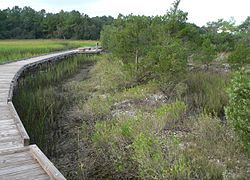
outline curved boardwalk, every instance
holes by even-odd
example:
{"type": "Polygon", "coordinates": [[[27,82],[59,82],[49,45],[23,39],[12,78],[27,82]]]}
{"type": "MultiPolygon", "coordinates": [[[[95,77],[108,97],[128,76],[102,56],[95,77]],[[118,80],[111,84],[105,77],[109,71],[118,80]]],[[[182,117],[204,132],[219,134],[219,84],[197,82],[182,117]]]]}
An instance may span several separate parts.
{"type": "Polygon", "coordinates": [[[20,120],[12,103],[13,87],[15,86],[19,76],[23,71],[31,67],[36,66],[41,63],[48,61],[52,61],[56,60],[61,59],[67,56],[70,56],[78,52],[77,50],[72,50],[63,52],[40,56],[16,62],[0,65],[0,179],[65,179],[63,176],[47,158],[39,149],[36,145],[29,145],[29,137],[22,124],[21,120],[20,120]]]}

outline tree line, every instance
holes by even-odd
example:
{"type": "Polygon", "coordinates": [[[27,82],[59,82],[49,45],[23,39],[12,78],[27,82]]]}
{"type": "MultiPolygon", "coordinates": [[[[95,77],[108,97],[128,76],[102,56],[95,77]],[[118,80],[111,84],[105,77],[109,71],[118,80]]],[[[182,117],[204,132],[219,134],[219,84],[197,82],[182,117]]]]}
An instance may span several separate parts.
{"type": "Polygon", "coordinates": [[[114,18],[110,16],[94,17],[90,17],[86,14],[82,14],[79,12],[74,10],[70,12],[66,12],[62,10],[58,13],[48,13],[43,9],[39,11],[36,11],[30,7],[26,7],[22,8],[15,6],[16,7],[0,10],[0,39],[46,39],[50,38],[69,39],[74,39],[95,40],[99,39],[101,30],[104,25],[112,24],[114,18]]]}

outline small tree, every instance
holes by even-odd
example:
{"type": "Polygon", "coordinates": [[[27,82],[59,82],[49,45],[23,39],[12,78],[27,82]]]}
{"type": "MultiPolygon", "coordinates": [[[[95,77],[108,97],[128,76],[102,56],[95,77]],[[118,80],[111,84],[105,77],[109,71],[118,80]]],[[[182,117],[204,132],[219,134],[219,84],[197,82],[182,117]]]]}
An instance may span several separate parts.
{"type": "Polygon", "coordinates": [[[208,64],[215,59],[216,53],[216,52],[209,38],[206,38],[203,42],[201,48],[197,51],[200,51],[195,55],[194,59],[198,61],[199,61],[204,64],[208,67],[208,64]]]}
{"type": "Polygon", "coordinates": [[[250,63],[250,45],[248,44],[246,40],[240,40],[236,45],[235,49],[229,56],[229,62],[234,63],[250,63]]]}
{"type": "Polygon", "coordinates": [[[244,68],[235,74],[235,75],[232,80],[231,86],[230,87],[228,91],[229,95],[229,104],[226,109],[226,116],[229,122],[235,130],[239,135],[242,141],[244,146],[248,151],[250,154],[250,69],[244,69],[244,68]]]}
{"type": "Polygon", "coordinates": [[[179,39],[168,37],[170,38],[166,38],[162,46],[158,46],[150,55],[153,60],[154,58],[155,64],[154,71],[156,75],[160,81],[160,83],[162,90],[166,92],[169,90],[171,91],[171,90],[176,83],[185,76],[187,64],[187,54],[186,49],[183,45],[179,39]]]}

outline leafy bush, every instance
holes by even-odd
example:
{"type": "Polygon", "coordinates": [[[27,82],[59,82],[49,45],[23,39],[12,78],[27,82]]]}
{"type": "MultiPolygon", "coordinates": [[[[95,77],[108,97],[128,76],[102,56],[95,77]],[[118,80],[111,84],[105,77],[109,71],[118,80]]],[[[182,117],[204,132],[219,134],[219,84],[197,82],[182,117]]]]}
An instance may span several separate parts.
{"type": "Polygon", "coordinates": [[[196,54],[195,55],[194,59],[201,62],[205,64],[208,64],[214,60],[215,58],[216,53],[212,43],[211,43],[210,39],[206,38],[202,44],[201,48],[200,48],[198,53],[196,54]]]}
{"type": "Polygon", "coordinates": [[[161,146],[159,139],[155,136],[148,134],[142,132],[137,136],[132,145],[133,151],[134,149],[133,159],[138,162],[139,169],[139,173],[140,177],[142,177],[146,179],[151,179],[154,177],[159,177],[163,178],[167,176],[166,167],[166,161],[164,161],[164,155],[162,151],[161,146]]]}
{"type": "Polygon", "coordinates": [[[241,138],[244,145],[250,154],[250,100],[250,69],[246,69],[244,68],[235,74],[233,78],[229,90],[228,88],[229,100],[229,104],[226,109],[226,115],[229,121],[241,138]]]}
{"type": "Polygon", "coordinates": [[[247,45],[247,42],[243,41],[239,41],[236,46],[234,51],[229,55],[228,60],[229,62],[234,63],[250,63],[250,47],[249,42],[247,45]]]}
{"type": "Polygon", "coordinates": [[[158,60],[157,64],[153,68],[154,72],[156,75],[157,79],[159,79],[159,85],[162,90],[167,93],[167,91],[171,90],[175,84],[181,80],[186,73],[187,63],[187,57],[186,50],[182,43],[177,39],[170,38],[166,39],[162,47],[159,47],[159,48],[155,50],[154,54],[150,54],[152,59],[156,59],[158,60]]]}

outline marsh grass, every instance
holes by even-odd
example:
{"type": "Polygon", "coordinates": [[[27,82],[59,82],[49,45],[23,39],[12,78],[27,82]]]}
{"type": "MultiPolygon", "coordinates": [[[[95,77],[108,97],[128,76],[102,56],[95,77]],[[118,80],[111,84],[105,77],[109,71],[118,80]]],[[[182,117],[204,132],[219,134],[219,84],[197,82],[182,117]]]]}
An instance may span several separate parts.
{"type": "Polygon", "coordinates": [[[72,57],[66,60],[64,60],[50,64],[45,64],[39,67],[36,72],[32,72],[25,74],[24,78],[19,80],[19,84],[14,96],[13,101],[19,115],[22,120],[27,131],[31,139],[31,143],[35,143],[44,151],[46,155],[50,156],[53,151],[53,138],[55,138],[53,134],[53,128],[57,127],[57,122],[56,118],[67,104],[66,98],[63,98],[57,94],[57,88],[59,88],[62,81],[77,72],[81,68],[81,64],[87,60],[85,56],[77,55],[79,56],[72,57]]]}
{"type": "Polygon", "coordinates": [[[197,71],[199,72],[190,72],[187,76],[184,81],[179,83],[176,87],[174,91],[175,91],[175,97],[184,101],[188,106],[189,110],[193,113],[205,112],[209,114],[212,114],[216,116],[224,116],[224,108],[228,102],[228,96],[226,90],[230,81],[230,74],[215,73],[209,72],[197,71]]]}
{"type": "Polygon", "coordinates": [[[0,64],[5,62],[14,61],[22,58],[26,58],[56,51],[64,50],[81,47],[82,46],[91,46],[95,45],[95,42],[93,41],[70,40],[1,40],[0,43],[0,64]]]}

